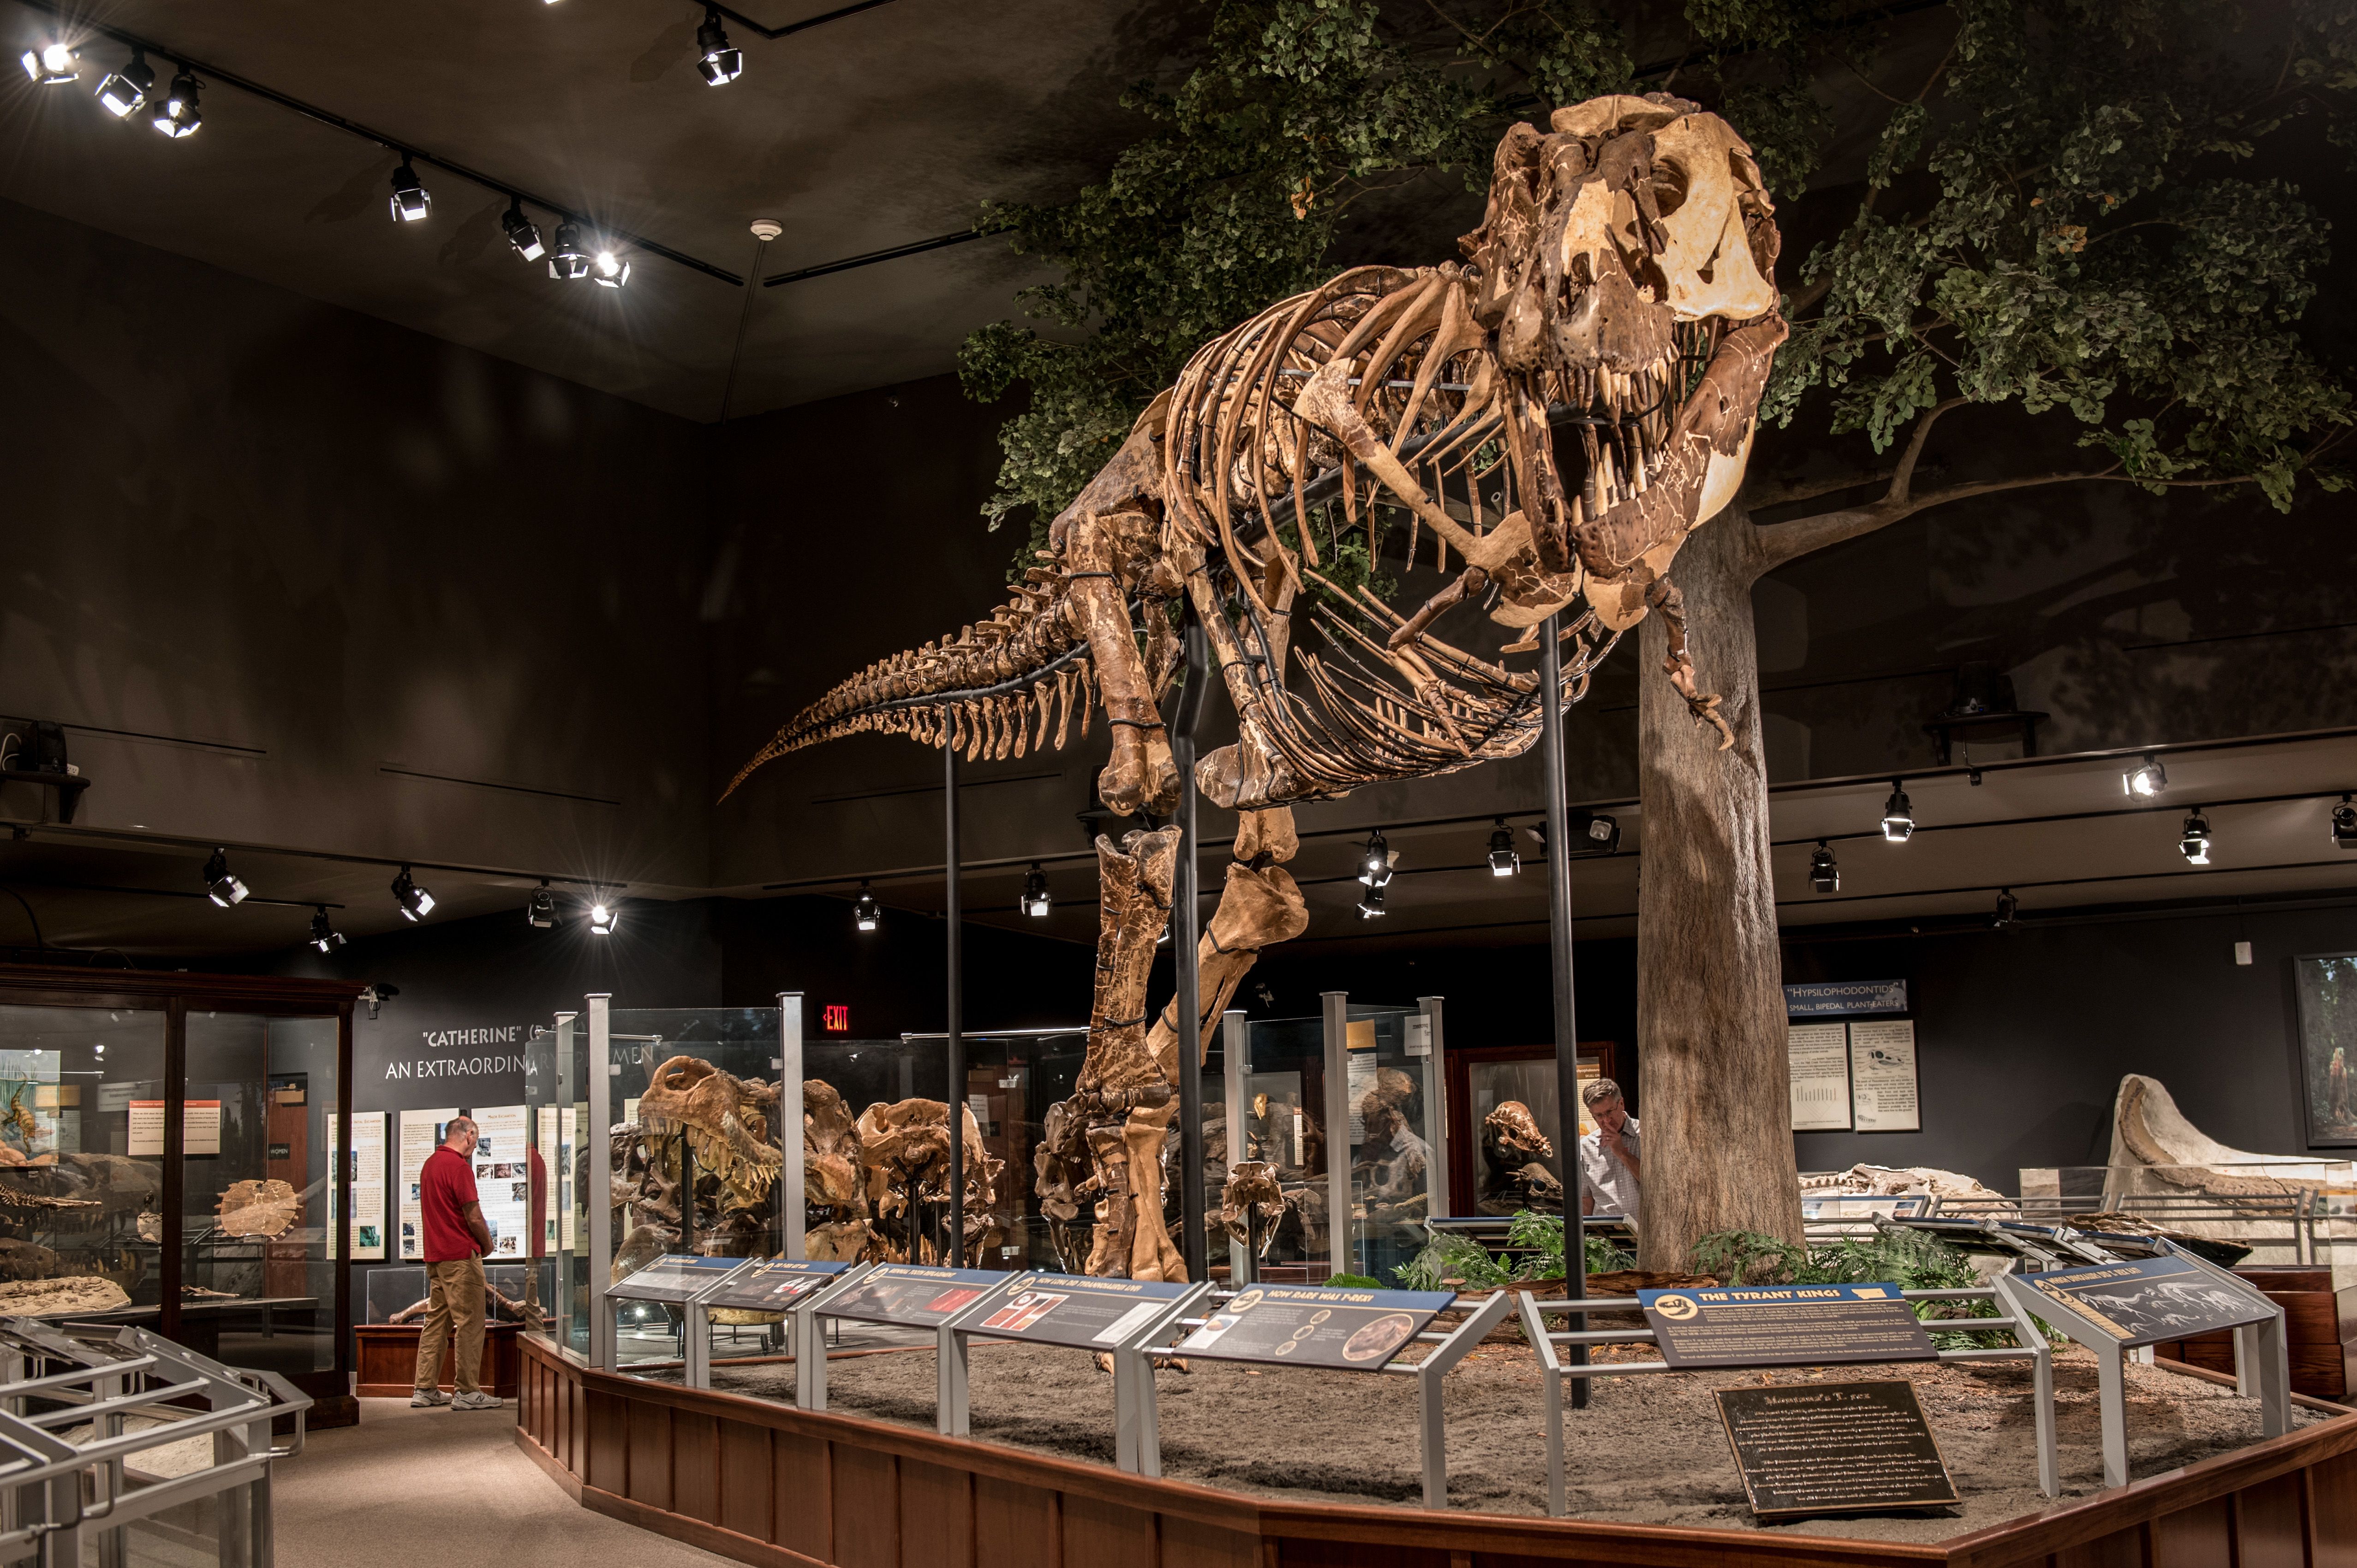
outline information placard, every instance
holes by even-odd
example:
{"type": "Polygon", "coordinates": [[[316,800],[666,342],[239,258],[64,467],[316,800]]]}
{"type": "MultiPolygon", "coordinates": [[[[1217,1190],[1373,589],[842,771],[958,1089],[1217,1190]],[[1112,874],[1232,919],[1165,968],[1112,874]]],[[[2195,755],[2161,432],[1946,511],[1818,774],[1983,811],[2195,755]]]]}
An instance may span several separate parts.
{"type": "Polygon", "coordinates": [[[395,1196],[400,1232],[399,1258],[407,1261],[424,1258],[420,1185],[423,1164],[440,1143],[444,1125],[459,1112],[456,1107],[403,1111],[399,1112],[395,1196]]]}
{"type": "Polygon", "coordinates": [[[1840,1023],[1788,1024],[1788,1069],[1790,1080],[1791,1124],[1793,1131],[1847,1130],[1852,1123],[1846,1026],[1840,1023]]]}
{"type": "Polygon", "coordinates": [[[1306,1364],[1360,1370],[1378,1370],[1428,1326],[1435,1315],[1455,1303],[1455,1293],[1355,1290],[1312,1286],[1265,1285],[1247,1288],[1231,1300],[1178,1348],[1181,1353],[1225,1359],[1306,1364]]]}
{"type": "Polygon", "coordinates": [[[1852,1022],[1848,1026],[1853,1124],[1857,1132],[1920,1131],[1921,1125],[1916,1041],[1911,1019],[1852,1022]]]}
{"type": "Polygon", "coordinates": [[[905,1326],[935,1327],[1005,1282],[1006,1276],[998,1273],[905,1264],[879,1265],[824,1308],[825,1316],[905,1326]]]}
{"type": "Polygon", "coordinates": [[[719,1287],[702,1299],[703,1306],[783,1313],[796,1305],[801,1297],[828,1283],[853,1265],[845,1262],[780,1259],[764,1262],[757,1269],[719,1287]]]}
{"type": "Polygon", "coordinates": [[[1183,1282],[1165,1283],[1038,1273],[1018,1273],[993,1293],[993,1308],[970,1324],[973,1333],[1099,1350],[1119,1344],[1139,1331],[1160,1311],[1192,1287],[1183,1282]]]}
{"type": "Polygon", "coordinates": [[[1937,1351],[1895,1283],[1639,1290],[1638,1299],[1667,1361],[1673,1368],[1738,1367],[1932,1360],[1937,1351]]]}
{"type": "MultiPolygon", "coordinates": [[[[384,1218],[388,1112],[351,1112],[353,1141],[350,1176],[352,1211],[347,1241],[350,1259],[381,1261],[386,1254],[384,1218]]],[[[337,1170],[336,1118],[331,1114],[326,1118],[329,1172],[337,1170]]],[[[328,1192],[331,1219],[336,1191],[331,1182],[328,1192]]]]}
{"type": "Polygon", "coordinates": [[[2061,1305],[2129,1348],[2262,1321],[2273,1316],[2276,1308],[2262,1295],[2180,1257],[2161,1257],[2136,1262],[2086,1266],[2026,1276],[2041,1298],[2061,1305]]]}
{"type": "Polygon", "coordinates": [[[1763,1518],[1911,1509],[1954,1504],[1960,1499],[1910,1382],[1886,1380],[1834,1384],[1718,1390],[1718,1408],[1753,1513],[1763,1518]]]}
{"type": "Polygon", "coordinates": [[[711,1285],[718,1277],[743,1265],[746,1259],[690,1254],[663,1254],[610,1288],[605,1294],[613,1298],[682,1303],[711,1285]]]}
{"type": "Polygon", "coordinates": [[[476,1108],[469,1112],[479,1127],[479,1141],[471,1158],[481,1211],[494,1240],[491,1261],[510,1261],[532,1254],[530,1152],[527,1147],[527,1111],[523,1105],[476,1108]]]}

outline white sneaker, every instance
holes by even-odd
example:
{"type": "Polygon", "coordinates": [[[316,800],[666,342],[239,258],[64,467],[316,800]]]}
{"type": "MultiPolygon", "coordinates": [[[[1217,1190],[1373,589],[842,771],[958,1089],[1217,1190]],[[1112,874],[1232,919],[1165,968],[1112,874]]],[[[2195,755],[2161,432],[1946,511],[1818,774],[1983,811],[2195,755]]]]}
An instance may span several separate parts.
{"type": "Polygon", "coordinates": [[[460,1411],[495,1410],[503,1408],[504,1401],[487,1392],[458,1392],[450,1402],[452,1409],[460,1411]]]}
{"type": "Polygon", "coordinates": [[[451,1403],[450,1396],[436,1389],[420,1389],[415,1391],[410,1402],[411,1408],[430,1408],[451,1403]]]}

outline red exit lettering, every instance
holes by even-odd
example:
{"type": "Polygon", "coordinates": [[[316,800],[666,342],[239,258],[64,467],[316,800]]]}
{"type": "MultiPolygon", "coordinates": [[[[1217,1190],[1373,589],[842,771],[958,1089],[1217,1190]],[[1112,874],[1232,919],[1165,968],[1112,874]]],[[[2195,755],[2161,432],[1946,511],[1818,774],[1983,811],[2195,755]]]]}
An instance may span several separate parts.
{"type": "Polygon", "coordinates": [[[824,1006],[822,1014],[823,1029],[828,1032],[848,1033],[849,1027],[847,1005],[833,1004],[824,1006]]]}

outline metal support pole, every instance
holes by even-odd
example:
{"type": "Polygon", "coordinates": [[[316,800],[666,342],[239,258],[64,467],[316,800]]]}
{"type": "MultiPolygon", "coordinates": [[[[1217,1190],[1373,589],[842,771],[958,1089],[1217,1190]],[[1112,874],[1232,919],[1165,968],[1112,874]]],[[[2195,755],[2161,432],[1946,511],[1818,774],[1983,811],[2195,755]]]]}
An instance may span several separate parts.
{"type": "MultiPolygon", "coordinates": [[[[1243,1011],[1231,1009],[1222,1015],[1223,1089],[1227,1120],[1228,1165],[1230,1172],[1249,1155],[1246,1135],[1249,1103],[1249,1029],[1243,1011]]],[[[1230,1285],[1238,1288],[1256,1279],[1256,1229],[1247,1209],[1247,1238],[1242,1242],[1229,1237],[1230,1285]]]]}
{"type": "MultiPolygon", "coordinates": [[[[1587,1294],[1583,1219],[1584,1183],[1579,1159],[1578,1038],[1573,956],[1573,915],[1570,881],[1570,844],[1564,757],[1558,614],[1550,616],[1539,626],[1541,706],[1547,854],[1554,1029],[1559,1099],[1559,1149],[1564,1165],[1566,1267],[1568,1299],[1582,1300],[1587,1294]]],[[[1589,1398],[1588,1380],[1579,1378],[1571,1391],[1573,1408],[1586,1409],[1589,1398]]],[[[1588,1357],[1585,1345],[1574,1344],[1568,1350],[1573,1364],[1584,1364],[1588,1357]]],[[[1573,1315],[1573,1329],[1587,1328],[1585,1313],[1573,1315]]]]}
{"type": "Polygon", "coordinates": [[[1438,995],[1417,998],[1426,1036],[1427,1056],[1424,1067],[1425,1137],[1430,1151],[1427,1179],[1428,1214],[1447,1217],[1454,1212],[1449,1176],[1448,1122],[1446,1105],[1446,1074],[1444,1059],[1444,999],[1438,995]]]}
{"type": "MultiPolygon", "coordinates": [[[[589,1038],[587,1068],[589,1126],[581,1130],[581,1143],[596,1153],[591,1163],[593,1184],[601,1190],[605,1185],[605,1151],[613,1120],[611,1080],[614,1074],[610,1033],[610,993],[593,993],[587,998],[589,1038]]],[[[589,1365],[610,1371],[616,1365],[615,1324],[605,1294],[613,1255],[612,1215],[602,1198],[588,1207],[588,1289],[591,1335],[589,1365]]]]}
{"type": "Polygon", "coordinates": [[[1195,786],[1196,740],[1210,682],[1204,629],[1190,611],[1183,633],[1186,677],[1178,693],[1175,720],[1168,731],[1179,786],[1176,822],[1181,832],[1172,894],[1175,992],[1172,1015],[1178,1026],[1181,1249],[1189,1280],[1208,1279],[1208,1239],[1206,1234],[1201,1080],[1203,1020],[1198,946],[1200,938],[1198,799],[1195,786]]]}
{"type": "Polygon", "coordinates": [[[776,1125],[780,1146],[780,1213],[783,1231],[781,1255],[790,1259],[804,1259],[806,1219],[805,1171],[799,1146],[804,1112],[803,994],[791,992],[779,993],[780,1026],[780,1056],[775,1064],[780,1075],[780,1115],[776,1125]],[[791,1141],[786,1134],[789,1127],[797,1131],[791,1141]]]}
{"type": "Polygon", "coordinates": [[[944,745],[944,816],[946,893],[946,1090],[949,1149],[949,1257],[943,1261],[948,1267],[964,1267],[963,1110],[966,1102],[964,1050],[962,1031],[962,925],[958,755],[953,746],[944,745]]]}
{"type": "Polygon", "coordinates": [[[1355,1238],[1351,1218],[1351,1167],[1353,1154],[1349,1132],[1350,1102],[1348,1078],[1348,993],[1335,991],[1321,993],[1324,1079],[1324,1146],[1328,1183],[1329,1268],[1332,1273],[1356,1273],[1355,1238]]]}

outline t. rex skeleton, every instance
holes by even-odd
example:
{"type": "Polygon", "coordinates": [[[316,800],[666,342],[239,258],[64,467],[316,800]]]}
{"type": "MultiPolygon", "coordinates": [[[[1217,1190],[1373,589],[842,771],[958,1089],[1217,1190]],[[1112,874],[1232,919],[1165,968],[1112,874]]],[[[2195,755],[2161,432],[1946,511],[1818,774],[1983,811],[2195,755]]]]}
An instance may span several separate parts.
{"type": "MultiPolygon", "coordinates": [[[[1519,755],[1539,737],[1543,703],[1578,701],[1598,660],[1652,608],[1668,626],[1668,672],[1697,717],[1732,739],[1693,673],[1670,564],[1685,535],[1721,509],[1739,486],[1769,363],[1786,329],[1777,308],[1773,209],[1748,147],[1723,121],[1690,102],[1658,94],[1606,97],[1554,112],[1546,132],[1517,124],[1498,145],[1484,223],[1463,240],[1464,265],[1358,268],[1265,311],[1200,350],[1049,531],[1049,546],[990,620],[870,666],[792,718],[729,785],[784,754],[857,732],[894,733],[980,758],[1061,746],[1102,705],[1113,732],[1097,793],[1114,812],[1169,814],[1181,789],[1158,706],[1180,668],[1172,607],[1182,604],[1204,628],[1240,736],[1200,760],[1194,785],[1242,817],[1222,901],[1202,940],[1198,1044],[1264,946],[1300,934],[1307,912],[1285,863],[1296,851],[1289,805],[1519,755]],[[1343,532],[1363,528],[1376,554],[1375,508],[1408,514],[1407,562],[1428,534],[1435,568],[1455,578],[1409,614],[1333,580],[1343,532]],[[1478,605],[1521,637],[1488,659],[1440,639],[1433,628],[1446,611],[1478,605]],[[1536,649],[1541,623],[1585,598],[1560,630],[1564,684],[1550,693],[1503,659],[1536,649]],[[1297,646],[1297,619],[1318,631],[1323,650],[1297,646]]],[[[1176,1107],[1178,1002],[1146,1033],[1146,976],[1168,910],[1176,830],[1097,839],[1103,889],[1100,960],[1085,1069],[1041,1167],[1093,1174],[1057,1199],[1094,1194],[1099,1220],[1089,1269],[1146,1279],[1179,1277],[1182,1264],[1162,1220],[1160,1142],[1176,1107]]]]}

